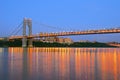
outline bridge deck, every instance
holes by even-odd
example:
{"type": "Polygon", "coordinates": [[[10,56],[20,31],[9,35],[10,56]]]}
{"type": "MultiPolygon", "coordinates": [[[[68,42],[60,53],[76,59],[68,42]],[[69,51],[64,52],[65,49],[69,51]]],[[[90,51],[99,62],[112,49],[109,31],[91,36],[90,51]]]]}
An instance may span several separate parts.
{"type": "Polygon", "coordinates": [[[116,33],[120,33],[120,29],[104,29],[100,30],[94,30],[80,31],[70,32],[66,32],[52,33],[42,33],[29,36],[12,36],[8,38],[11,39],[22,39],[24,37],[28,38],[32,38],[45,37],[51,37],[60,36],[64,36],[77,35],[83,35],[96,34],[105,34],[116,33]]]}

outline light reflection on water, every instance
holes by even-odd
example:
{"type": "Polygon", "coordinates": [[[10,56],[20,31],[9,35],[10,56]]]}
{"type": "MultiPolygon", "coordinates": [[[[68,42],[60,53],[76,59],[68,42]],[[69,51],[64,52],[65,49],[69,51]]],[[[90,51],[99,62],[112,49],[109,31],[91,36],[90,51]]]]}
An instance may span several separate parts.
{"type": "Polygon", "coordinates": [[[120,49],[118,48],[0,48],[0,80],[120,80],[120,49]]]}

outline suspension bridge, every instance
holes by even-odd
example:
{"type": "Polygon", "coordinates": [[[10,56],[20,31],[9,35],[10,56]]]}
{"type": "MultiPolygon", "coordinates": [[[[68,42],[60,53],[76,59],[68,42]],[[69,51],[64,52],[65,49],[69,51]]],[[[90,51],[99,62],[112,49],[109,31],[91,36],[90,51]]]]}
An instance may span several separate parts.
{"type": "Polygon", "coordinates": [[[41,33],[41,32],[38,34],[32,34],[32,20],[30,19],[24,18],[23,22],[19,25],[17,29],[19,29],[17,31],[15,30],[11,33],[14,33],[14,35],[11,36],[11,34],[8,38],[9,40],[20,39],[22,39],[22,47],[27,47],[27,39],[28,41],[28,47],[32,47],[33,46],[32,41],[33,43],[33,38],[37,38],[50,37],[64,36],[79,35],[83,35],[98,34],[107,34],[116,33],[120,33],[120,28],[114,28],[106,29],[92,30],[77,31],[59,32],[52,33],[54,32],[50,33],[41,33]],[[15,34],[16,34],[21,30],[22,28],[22,35],[20,36],[15,36],[15,34]],[[27,36],[26,31],[28,26],[28,34],[27,36]]]}

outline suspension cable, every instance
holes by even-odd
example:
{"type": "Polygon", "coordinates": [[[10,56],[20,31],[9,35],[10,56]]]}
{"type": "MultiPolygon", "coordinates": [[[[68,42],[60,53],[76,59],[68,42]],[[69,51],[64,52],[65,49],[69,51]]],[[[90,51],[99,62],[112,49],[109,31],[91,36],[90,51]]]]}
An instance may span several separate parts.
{"type": "Polygon", "coordinates": [[[40,26],[44,26],[45,27],[54,29],[59,30],[66,30],[63,28],[57,27],[48,25],[43,23],[33,22],[36,24],[40,26]]]}
{"type": "Polygon", "coordinates": [[[10,34],[7,36],[10,36],[16,33],[17,30],[18,32],[19,27],[20,29],[23,22],[21,22],[10,34]]]}
{"type": "Polygon", "coordinates": [[[18,34],[18,31],[19,33],[21,29],[22,31],[22,27],[21,27],[13,34],[16,35],[18,34]]]}

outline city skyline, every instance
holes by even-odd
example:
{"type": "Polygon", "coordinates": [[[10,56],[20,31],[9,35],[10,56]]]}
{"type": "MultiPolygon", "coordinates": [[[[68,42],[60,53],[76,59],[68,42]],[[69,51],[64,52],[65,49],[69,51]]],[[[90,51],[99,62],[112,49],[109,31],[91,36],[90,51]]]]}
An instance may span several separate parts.
{"type": "MultiPolygon", "coordinates": [[[[65,0],[57,1],[53,0],[49,1],[49,0],[42,1],[36,0],[37,1],[29,0],[31,1],[25,0],[27,1],[20,0],[22,1],[14,0],[10,1],[4,0],[5,1],[1,1],[0,6],[1,12],[2,10],[0,17],[1,17],[0,22],[1,29],[0,32],[1,32],[0,34],[9,34],[10,30],[13,30],[18,25],[19,25],[24,17],[28,17],[32,19],[33,21],[33,22],[44,23],[48,25],[57,27],[62,29],[69,30],[85,30],[96,29],[111,28],[115,28],[120,26],[119,22],[120,18],[120,9],[119,11],[120,5],[119,6],[120,1],[118,0],[114,1],[110,0],[102,0],[100,1],[94,0],[88,1],[90,0],[83,1],[85,0],[69,0],[63,1],[65,0]]],[[[98,34],[100,35],[92,35],[76,36],[69,37],[72,38],[74,40],[86,40],[95,41],[106,42],[113,41],[120,42],[119,36],[120,34],[111,34],[103,35],[98,34]]],[[[57,29],[59,30],[53,29],[51,29],[36,25],[33,23],[33,33],[46,32],[53,32],[64,31],[64,30],[57,29]]]]}

